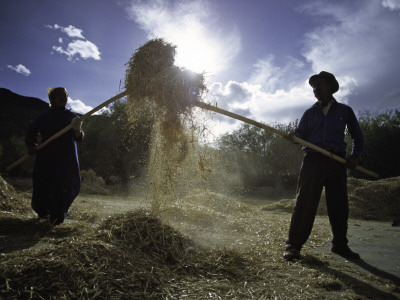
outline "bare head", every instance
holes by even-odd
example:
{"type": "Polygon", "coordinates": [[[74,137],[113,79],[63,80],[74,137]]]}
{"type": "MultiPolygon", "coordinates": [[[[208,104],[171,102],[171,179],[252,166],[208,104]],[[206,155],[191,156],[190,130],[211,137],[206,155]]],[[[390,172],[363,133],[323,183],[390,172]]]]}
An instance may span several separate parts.
{"type": "Polygon", "coordinates": [[[65,108],[66,105],[68,100],[68,94],[67,90],[63,87],[57,87],[55,88],[50,88],[47,90],[48,96],[50,103],[51,106],[55,108],[65,108]]]}

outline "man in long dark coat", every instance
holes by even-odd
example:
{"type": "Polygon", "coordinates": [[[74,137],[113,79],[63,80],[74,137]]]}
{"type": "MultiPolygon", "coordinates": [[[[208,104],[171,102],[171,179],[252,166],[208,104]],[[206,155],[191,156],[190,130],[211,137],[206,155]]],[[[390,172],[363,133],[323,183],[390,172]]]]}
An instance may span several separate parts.
{"type": "Polygon", "coordinates": [[[31,204],[34,211],[38,214],[39,218],[45,218],[49,217],[52,224],[57,225],[63,222],[67,214],[69,208],[73,201],[79,193],[81,181],[79,163],[76,142],[83,140],[83,133],[81,130],[81,121],[77,115],[66,108],[68,98],[68,94],[65,88],[60,88],[49,89],[48,93],[51,107],[46,111],[37,116],[30,124],[26,134],[26,144],[30,154],[37,154],[33,171],[33,187],[32,200],[31,204]],[[73,128],[56,139],[39,151],[36,150],[39,135],[42,142],[70,124],[73,128]]]}

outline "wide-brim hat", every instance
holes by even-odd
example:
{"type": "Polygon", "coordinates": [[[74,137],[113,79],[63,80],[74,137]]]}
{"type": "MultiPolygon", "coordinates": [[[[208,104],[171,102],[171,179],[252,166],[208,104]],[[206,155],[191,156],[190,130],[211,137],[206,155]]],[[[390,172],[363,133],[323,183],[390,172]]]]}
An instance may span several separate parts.
{"type": "Polygon", "coordinates": [[[339,89],[339,84],[334,75],[330,73],[325,71],[322,71],[318,74],[316,74],[310,77],[309,82],[309,84],[313,87],[314,87],[319,84],[322,80],[330,85],[332,94],[336,93],[339,89]]]}

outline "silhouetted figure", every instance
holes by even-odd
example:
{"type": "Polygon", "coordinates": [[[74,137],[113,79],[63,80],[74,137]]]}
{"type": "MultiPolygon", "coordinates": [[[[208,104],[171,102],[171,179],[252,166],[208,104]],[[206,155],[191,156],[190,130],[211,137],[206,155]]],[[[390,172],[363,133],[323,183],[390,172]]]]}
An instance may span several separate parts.
{"type": "Polygon", "coordinates": [[[352,109],[348,106],[337,102],[333,96],[339,89],[339,85],[334,75],[323,71],[310,77],[309,82],[318,101],[304,113],[296,130],[288,134],[287,139],[293,141],[293,135],[331,152],[345,159],[346,154],[345,131],[346,127],[351,135],[353,143],[352,152],[345,165],[308,147],[303,147],[305,154],[301,168],[298,183],[295,208],[292,215],[286,251],[283,256],[286,260],[301,259],[300,251],[311,233],[322,191],[324,186],[328,214],[333,234],[332,251],[346,258],[356,259],[360,256],[349,249],[347,235],[349,208],[347,190],[347,168],[355,168],[364,148],[364,138],[356,117],[352,109]]]}
{"type": "Polygon", "coordinates": [[[26,134],[25,140],[29,153],[32,155],[37,153],[33,171],[33,187],[32,200],[31,204],[34,211],[38,214],[39,218],[45,218],[49,217],[52,224],[57,225],[63,222],[70,206],[80,191],[80,185],[81,181],[76,142],[83,140],[83,133],[81,130],[81,121],[76,114],[65,108],[68,100],[68,94],[65,88],[60,87],[47,89],[50,102],[50,108],[37,116],[30,124],[26,134]],[[40,136],[43,142],[65,127],[71,124],[73,128],[56,139],[39,151],[36,148],[38,144],[38,137],[40,136]]]}

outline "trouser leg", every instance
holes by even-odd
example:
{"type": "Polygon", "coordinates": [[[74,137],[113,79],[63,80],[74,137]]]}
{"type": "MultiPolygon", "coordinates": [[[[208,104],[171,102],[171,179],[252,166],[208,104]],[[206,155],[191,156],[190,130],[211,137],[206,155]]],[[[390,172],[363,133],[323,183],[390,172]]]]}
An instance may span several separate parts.
{"type": "Polygon", "coordinates": [[[345,166],[338,162],[331,160],[329,169],[330,171],[329,176],[327,176],[325,190],[328,214],[333,236],[332,244],[339,247],[347,245],[348,241],[347,237],[349,209],[348,205],[347,184],[347,174],[345,166]]]}
{"type": "Polygon", "coordinates": [[[324,168],[321,164],[321,160],[319,156],[313,155],[306,155],[303,161],[299,177],[295,207],[292,215],[289,233],[288,247],[300,250],[301,248],[307,240],[312,230],[313,225],[318,207],[323,186],[323,176],[324,168]]]}

